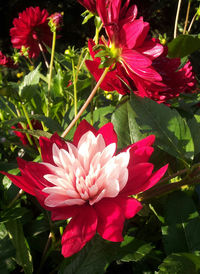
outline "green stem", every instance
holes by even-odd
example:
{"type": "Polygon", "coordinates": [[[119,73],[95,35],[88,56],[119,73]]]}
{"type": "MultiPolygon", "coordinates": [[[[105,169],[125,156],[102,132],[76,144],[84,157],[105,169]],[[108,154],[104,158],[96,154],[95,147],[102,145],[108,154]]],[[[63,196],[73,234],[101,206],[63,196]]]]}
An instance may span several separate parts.
{"type": "Polygon", "coordinates": [[[1,102],[5,105],[7,109],[10,113],[12,115],[16,118],[18,118],[17,114],[14,113],[14,112],[3,99],[0,95],[0,98],[1,102]]]}
{"type": "Polygon", "coordinates": [[[52,48],[51,53],[51,57],[49,69],[48,85],[48,91],[50,91],[51,85],[52,74],[53,68],[54,55],[55,51],[56,37],[56,31],[54,31],[53,34],[52,48]]]}
{"type": "Polygon", "coordinates": [[[55,51],[56,37],[56,31],[53,32],[52,48],[51,53],[51,57],[49,69],[48,82],[48,94],[47,101],[48,99],[47,106],[47,116],[49,116],[49,106],[51,97],[50,94],[51,85],[52,75],[53,67],[54,55],[55,51]]]}
{"type": "Polygon", "coordinates": [[[189,0],[188,3],[187,11],[186,16],[185,23],[184,27],[183,34],[186,34],[186,29],[188,24],[189,12],[190,12],[191,0],[189,0]]]}
{"type": "Polygon", "coordinates": [[[177,30],[178,22],[180,11],[181,4],[182,0],[178,0],[178,4],[177,9],[175,22],[174,29],[174,38],[178,37],[177,36],[177,30]]]}
{"type": "MultiPolygon", "coordinates": [[[[31,130],[35,130],[34,129],[32,125],[31,121],[29,117],[24,104],[21,104],[23,111],[29,126],[31,130]]],[[[41,156],[41,151],[38,141],[35,137],[33,137],[38,150],[41,156]]],[[[31,139],[32,144],[33,146],[33,143],[31,139]]]]}
{"type": "Polygon", "coordinates": [[[77,86],[76,84],[77,82],[75,70],[74,61],[72,57],[72,64],[73,78],[74,92],[74,118],[77,114],[77,86]]]}
{"type": "Polygon", "coordinates": [[[82,114],[85,110],[89,104],[96,93],[101,84],[109,70],[109,67],[106,67],[99,80],[96,85],[92,91],[90,95],[80,110],[77,115],[72,121],[65,131],[62,133],[61,137],[63,137],[64,138],[76,123],[79,118],[80,118],[82,114]]]}
{"type": "Polygon", "coordinates": [[[8,208],[12,207],[12,206],[24,193],[24,192],[21,188],[17,194],[10,203],[9,202],[8,208]]]}

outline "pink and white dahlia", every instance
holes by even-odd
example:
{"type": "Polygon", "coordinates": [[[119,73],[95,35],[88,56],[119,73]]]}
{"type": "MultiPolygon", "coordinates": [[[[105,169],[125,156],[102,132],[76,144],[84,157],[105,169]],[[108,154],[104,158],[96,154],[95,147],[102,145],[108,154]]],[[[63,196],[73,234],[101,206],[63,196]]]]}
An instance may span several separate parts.
{"type": "MultiPolygon", "coordinates": [[[[149,23],[143,21],[143,18],[136,19],[137,15],[137,7],[133,5],[129,7],[130,0],[127,1],[123,4],[121,0],[115,0],[109,1],[101,0],[97,0],[96,3],[97,12],[103,23],[108,39],[102,39],[104,46],[106,49],[103,58],[107,57],[110,62],[116,66],[111,65],[112,71],[107,74],[107,79],[111,81],[115,76],[117,84],[113,84],[106,90],[117,90],[119,93],[124,94],[125,90],[122,84],[119,88],[119,81],[127,83],[126,79],[130,79],[134,82],[136,91],[137,89],[142,97],[146,96],[145,86],[143,84],[144,80],[154,84],[162,87],[162,76],[152,67],[152,61],[162,54],[163,50],[163,46],[156,41],[151,40],[148,36],[149,28],[149,23]],[[108,56],[105,55],[107,51],[108,56]]],[[[95,56],[94,48],[90,50],[93,60],[86,61],[87,67],[94,76],[97,81],[100,76],[102,71],[98,68],[102,58],[100,59],[95,56]]],[[[101,87],[106,85],[107,81],[105,79],[101,87]]],[[[130,91],[126,87],[126,93],[130,91]]]]}
{"type": "Polygon", "coordinates": [[[52,220],[60,220],[71,219],[64,232],[62,238],[62,253],[64,257],[68,257],[82,249],[85,245],[97,232],[105,239],[114,242],[123,241],[122,231],[125,219],[132,218],[142,207],[141,203],[131,196],[147,190],[157,183],[167,170],[167,165],[153,173],[154,165],[148,162],[153,150],[152,145],[155,139],[155,136],[150,136],[136,143],[131,145],[119,153],[116,152],[117,146],[117,137],[112,124],[109,123],[100,128],[98,131],[84,120],[79,125],[74,135],[73,142],[67,142],[62,139],[55,133],[50,139],[43,137],[39,138],[43,162],[39,163],[25,161],[19,158],[18,161],[21,176],[17,176],[2,172],[16,185],[28,193],[36,197],[42,206],[51,212],[51,216],[52,220]]]}
{"type": "Polygon", "coordinates": [[[19,13],[19,17],[14,19],[13,22],[14,27],[10,29],[11,41],[14,48],[21,49],[23,46],[28,49],[29,57],[34,58],[38,57],[40,53],[39,42],[41,45],[45,44],[51,48],[52,37],[52,33],[48,24],[48,19],[49,15],[46,9],[40,10],[40,7],[30,7],[21,13],[19,13]]]}

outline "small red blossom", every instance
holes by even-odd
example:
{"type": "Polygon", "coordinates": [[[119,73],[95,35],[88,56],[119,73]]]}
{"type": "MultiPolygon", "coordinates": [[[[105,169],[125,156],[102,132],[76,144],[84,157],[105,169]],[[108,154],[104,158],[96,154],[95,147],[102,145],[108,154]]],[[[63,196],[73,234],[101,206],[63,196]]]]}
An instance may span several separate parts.
{"type": "MultiPolygon", "coordinates": [[[[162,76],[156,71],[152,65],[153,60],[162,54],[163,50],[163,46],[159,43],[148,38],[149,27],[149,23],[143,21],[143,18],[136,19],[137,15],[137,7],[133,5],[129,7],[129,1],[126,1],[124,5],[123,5],[121,0],[106,1],[102,0],[97,0],[96,3],[98,15],[99,15],[102,21],[109,39],[107,41],[103,39],[104,46],[110,50],[111,56],[111,61],[114,60],[116,66],[115,70],[111,65],[113,71],[107,74],[107,79],[111,78],[109,82],[114,78],[116,78],[117,84],[114,89],[124,95],[125,89],[122,83],[118,88],[119,82],[121,79],[126,83],[130,78],[134,83],[135,87],[139,92],[141,96],[146,96],[145,86],[142,84],[145,80],[158,86],[162,86],[162,76]]],[[[86,63],[87,67],[94,76],[97,81],[100,76],[102,71],[98,69],[101,59],[96,57],[95,52],[91,52],[95,49],[90,49],[90,52],[93,58],[93,61],[88,60],[86,63]]],[[[106,85],[105,80],[101,86],[106,85]]],[[[126,94],[128,91],[127,86],[126,88],[126,94]]]]}
{"type": "Polygon", "coordinates": [[[61,30],[60,29],[63,24],[63,13],[59,13],[57,12],[53,14],[49,17],[48,16],[49,21],[49,25],[53,31],[57,30],[61,30]]]}
{"type": "Polygon", "coordinates": [[[52,220],[60,220],[71,219],[64,232],[62,238],[62,253],[64,257],[68,257],[81,250],[90,239],[94,236],[97,231],[104,239],[115,242],[123,241],[122,232],[125,219],[132,218],[142,207],[141,203],[130,195],[135,195],[152,187],[162,178],[167,169],[167,165],[153,173],[154,165],[148,162],[153,150],[152,145],[155,139],[153,135],[131,145],[119,153],[116,153],[117,149],[117,137],[112,124],[109,123],[100,128],[98,131],[84,120],[78,126],[74,135],[73,142],[67,142],[60,138],[57,134],[53,134],[51,138],[40,137],[40,144],[43,163],[27,162],[20,158],[18,160],[19,168],[21,172],[21,176],[17,176],[3,172],[14,184],[28,193],[36,197],[42,206],[51,212],[51,216],[52,220]]]}
{"type": "Polygon", "coordinates": [[[96,13],[96,0],[78,0],[79,3],[91,12],[94,13],[96,13]]]}
{"type": "Polygon", "coordinates": [[[9,57],[5,56],[0,50],[0,65],[8,68],[15,68],[18,66],[16,65],[15,65],[13,60],[9,57]]]}
{"type": "Polygon", "coordinates": [[[19,17],[14,19],[13,22],[14,27],[10,29],[11,41],[14,48],[21,49],[23,47],[28,48],[29,58],[35,58],[39,56],[40,52],[39,44],[45,44],[51,48],[52,33],[48,24],[48,19],[49,15],[46,9],[40,10],[40,7],[30,7],[21,13],[19,13],[19,17]]]}
{"type": "MultiPolygon", "coordinates": [[[[26,136],[27,135],[22,132],[15,130],[14,131],[15,135],[19,138],[22,143],[22,144],[26,146],[29,145],[29,142],[26,136]]],[[[43,128],[41,122],[37,120],[31,120],[32,125],[34,130],[43,130],[43,128]]],[[[23,129],[22,125],[19,122],[17,125],[17,128],[14,126],[12,126],[12,129],[18,129],[16,128],[20,129],[23,129]]],[[[30,136],[33,142],[34,144],[35,142],[33,136],[30,136]]],[[[30,129],[29,125],[27,125],[27,129],[30,129]]]]}

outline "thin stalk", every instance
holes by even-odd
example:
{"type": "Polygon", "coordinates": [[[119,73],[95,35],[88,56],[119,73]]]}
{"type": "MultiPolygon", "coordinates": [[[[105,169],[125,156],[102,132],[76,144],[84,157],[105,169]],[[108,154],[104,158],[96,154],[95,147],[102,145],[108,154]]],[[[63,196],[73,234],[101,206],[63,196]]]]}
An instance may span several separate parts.
{"type": "Polygon", "coordinates": [[[49,66],[48,61],[47,62],[46,56],[44,52],[44,50],[40,42],[38,40],[38,45],[41,52],[43,56],[45,64],[48,70],[49,66]]]}
{"type": "Polygon", "coordinates": [[[178,0],[178,3],[176,15],[174,29],[174,38],[178,37],[177,36],[177,30],[178,22],[180,11],[181,4],[182,0],[178,0]]]}
{"type": "Polygon", "coordinates": [[[196,18],[198,13],[196,12],[192,19],[187,31],[187,33],[189,33],[194,22],[196,18]]]}
{"type": "Polygon", "coordinates": [[[1,102],[5,105],[10,114],[16,118],[18,118],[17,114],[14,113],[14,112],[3,99],[0,95],[0,98],[1,102]]]}
{"type": "MultiPolygon", "coordinates": [[[[32,125],[31,121],[29,117],[24,104],[21,104],[24,114],[27,120],[29,126],[31,130],[35,130],[34,129],[32,125]]],[[[41,156],[41,150],[37,139],[33,136],[36,146],[41,156]]],[[[32,144],[33,146],[33,143],[32,144]]]]}
{"type": "Polygon", "coordinates": [[[73,78],[74,94],[74,117],[76,117],[77,113],[77,86],[76,84],[77,82],[75,70],[74,61],[72,57],[72,66],[73,78]]]}
{"type": "Polygon", "coordinates": [[[56,37],[56,31],[53,32],[52,48],[51,53],[51,57],[49,69],[48,85],[48,91],[50,91],[51,85],[52,74],[53,68],[54,55],[55,51],[56,37]]]}
{"type": "Polygon", "coordinates": [[[185,23],[184,27],[183,34],[186,34],[186,30],[188,23],[189,15],[191,4],[191,0],[189,0],[188,3],[187,11],[186,16],[185,23]]]}
{"type": "Polygon", "coordinates": [[[12,206],[24,193],[24,192],[21,188],[17,194],[9,204],[7,208],[13,207],[12,206]]]}
{"type": "Polygon", "coordinates": [[[81,116],[82,114],[85,110],[89,104],[96,93],[101,84],[109,70],[109,67],[106,67],[99,80],[96,85],[92,91],[90,95],[80,110],[77,115],[72,121],[70,124],[62,134],[62,135],[60,136],[64,138],[69,132],[73,127],[81,116]]]}

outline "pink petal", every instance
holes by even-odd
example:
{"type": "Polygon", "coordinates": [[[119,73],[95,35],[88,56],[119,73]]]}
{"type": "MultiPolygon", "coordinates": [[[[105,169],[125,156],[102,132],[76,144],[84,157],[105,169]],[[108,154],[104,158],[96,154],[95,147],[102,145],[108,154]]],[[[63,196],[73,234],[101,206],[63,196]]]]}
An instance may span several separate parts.
{"type": "Polygon", "coordinates": [[[103,137],[106,145],[107,146],[112,143],[115,143],[117,146],[117,135],[115,131],[114,130],[113,124],[112,123],[108,123],[106,124],[99,129],[97,133],[100,134],[102,134],[103,137]]]}
{"type": "Polygon", "coordinates": [[[142,54],[146,55],[147,56],[152,60],[153,60],[158,57],[162,54],[164,50],[163,46],[159,43],[157,43],[151,40],[147,40],[149,41],[144,41],[143,45],[139,48],[137,48],[137,52],[138,51],[142,54]]]}
{"type": "Polygon", "coordinates": [[[140,163],[134,166],[130,166],[128,167],[129,171],[129,176],[128,181],[126,185],[122,191],[119,193],[129,195],[134,195],[144,191],[145,187],[148,183],[148,181],[150,178],[154,167],[153,164],[149,163],[140,163]]]}
{"type": "Polygon", "coordinates": [[[73,140],[73,144],[76,146],[77,146],[79,141],[83,134],[84,135],[86,132],[91,131],[96,137],[97,133],[97,132],[95,128],[89,124],[86,120],[82,120],[78,126],[74,134],[73,140]]]}
{"type": "Polygon", "coordinates": [[[129,68],[133,70],[136,68],[134,67],[138,68],[143,69],[141,68],[146,68],[150,66],[151,66],[152,62],[149,58],[134,50],[128,49],[123,49],[121,56],[129,68]]]}
{"type": "Polygon", "coordinates": [[[128,219],[134,217],[142,208],[142,207],[141,203],[137,200],[131,197],[127,197],[119,196],[114,199],[114,200],[121,208],[124,214],[126,219],[128,219]]]}
{"type": "Polygon", "coordinates": [[[40,145],[41,149],[42,159],[44,162],[50,163],[54,165],[55,165],[53,160],[52,151],[52,146],[54,142],[58,147],[60,149],[62,148],[68,151],[68,147],[65,141],[56,133],[54,133],[51,137],[50,139],[49,139],[45,137],[40,137],[39,140],[40,145]]]}
{"type": "Polygon", "coordinates": [[[122,233],[124,224],[125,218],[124,214],[121,208],[111,199],[104,199],[94,205],[94,208],[96,211],[98,219],[97,231],[102,237],[103,238],[110,241],[117,242],[123,241],[122,233]]]}
{"type": "Polygon", "coordinates": [[[69,257],[81,250],[90,239],[94,236],[96,232],[97,222],[97,217],[95,212],[93,208],[89,206],[85,207],[82,207],[82,209],[80,213],[71,219],[64,232],[61,243],[62,245],[62,255],[65,257],[69,257]]]}

